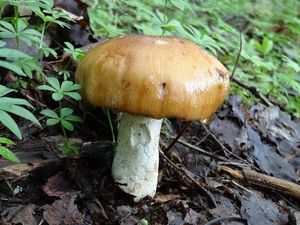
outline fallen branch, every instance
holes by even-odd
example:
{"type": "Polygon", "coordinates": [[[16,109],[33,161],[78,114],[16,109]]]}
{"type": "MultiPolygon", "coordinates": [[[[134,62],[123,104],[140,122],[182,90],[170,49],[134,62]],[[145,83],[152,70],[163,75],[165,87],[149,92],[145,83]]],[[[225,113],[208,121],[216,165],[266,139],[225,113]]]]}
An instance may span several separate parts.
{"type": "Polygon", "coordinates": [[[295,198],[300,199],[300,185],[296,184],[296,183],[277,178],[267,175],[259,173],[248,168],[243,168],[242,171],[225,166],[220,166],[219,165],[218,170],[227,172],[228,173],[233,177],[246,183],[261,187],[287,195],[295,198]]]}

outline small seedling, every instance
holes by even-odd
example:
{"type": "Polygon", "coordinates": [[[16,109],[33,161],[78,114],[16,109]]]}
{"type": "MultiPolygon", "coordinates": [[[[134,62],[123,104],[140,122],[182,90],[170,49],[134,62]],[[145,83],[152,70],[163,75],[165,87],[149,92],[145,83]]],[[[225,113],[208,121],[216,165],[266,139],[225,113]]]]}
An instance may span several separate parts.
{"type": "Polygon", "coordinates": [[[51,126],[55,125],[60,124],[64,136],[64,140],[62,144],[62,153],[67,154],[73,152],[77,154],[79,153],[79,148],[69,139],[68,139],[66,130],[70,131],[74,131],[74,122],[82,122],[83,120],[78,116],[74,114],[74,110],[66,107],[62,107],[62,101],[64,97],[69,97],[75,100],[81,100],[81,95],[75,91],[80,90],[80,85],[74,83],[70,81],[64,81],[60,84],[59,79],[52,77],[48,77],[47,82],[49,83],[38,87],[39,90],[43,90],[52,92],[52,99],[59,103],[58,113],[50,109],[45,109],[40,112],[43,115],[47,117],[46,124],[47,126],[51,126]]]}

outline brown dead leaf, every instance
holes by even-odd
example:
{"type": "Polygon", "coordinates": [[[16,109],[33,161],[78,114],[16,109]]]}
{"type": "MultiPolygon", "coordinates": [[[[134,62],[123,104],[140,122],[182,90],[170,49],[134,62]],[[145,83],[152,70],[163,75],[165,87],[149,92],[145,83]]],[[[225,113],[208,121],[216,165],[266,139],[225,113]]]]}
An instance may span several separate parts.
{"type": "Polygon", "coordinates": [[[43,216],[45,221],[50,225],[59,225],[63,224],[74,225],[82,225],[84,224],[84,220],[83,216],[79,211],[77,205],[74,204],[76,197],[76,195],[74,194],[70,196],[65,196],[61,199],[60,200],[56,200],[52,205],[48,205],[44,207],[45,212],[44,210],[43,216]]]}
{"type": "Polygon", "coordinates": [[[157,195],[154,199],[155,203],[164,203],[175,199],[179,199],[181,196],[178,194],[170,194],[168,195],[157,195]]]}
{"type": "Polygon", "coordinates": [[[28,205],[20,205],[16,207],[12,207],[7,209],[3,212],[1,213],[1,217],[3,218],[0,222],[1,224],[1,222],[6,225],[13,225],[17,224],[22,225],[36,225],[37,223],[33,215],[34,215],[34,210],[36,206],[34,204],[30,204],[28,205]]]}
{"type": "Polygon", "coordinates": [[[195,225],[202,224],[207,221],[206,220],[206,219],[204,215],[200,213],[198,213],[192,209],[190,209],[186,214],[185,219],[184,217],[184,222],[183,224],[195,225]]]}
{"type": "Polygon", "coordinates": [[[67,176],[64,172],[61,171],[48,179],[47,183],[43,186],[43,189],[48,196],[53,196],[62,198],[70,193],[71,188],[68,181],[67,176]]]}
{"type": "Polygon", "coordinates": [[[25,164],[20,164],[12,165],[2,168],[0,168],[0,180],[3,180],[20,179],[29,175],[30,172],[42,166],[42,164],[40,163],[34,163],[30,164],[24,163],[25,164]]]}

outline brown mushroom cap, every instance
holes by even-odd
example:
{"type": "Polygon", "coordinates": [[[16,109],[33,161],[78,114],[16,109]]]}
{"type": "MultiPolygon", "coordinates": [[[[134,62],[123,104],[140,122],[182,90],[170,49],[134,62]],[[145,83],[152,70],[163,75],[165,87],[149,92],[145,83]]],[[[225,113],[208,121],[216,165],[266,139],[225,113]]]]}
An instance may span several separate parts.
{"type": "Polygon", "coordinates": [[[76,82],[82,85],[82,94],[92,105],[109,108],[119,111],[156,118],[173,117],[189,120],[210,118],[225,98],[228,92],[229,86],[229,76],[225,67],[215,58],[191,42],[180,38],[136,35],[113,38],[101,44],[100,44],[87,53],[85,57],[80,61],[76,71],[76,82]]]}

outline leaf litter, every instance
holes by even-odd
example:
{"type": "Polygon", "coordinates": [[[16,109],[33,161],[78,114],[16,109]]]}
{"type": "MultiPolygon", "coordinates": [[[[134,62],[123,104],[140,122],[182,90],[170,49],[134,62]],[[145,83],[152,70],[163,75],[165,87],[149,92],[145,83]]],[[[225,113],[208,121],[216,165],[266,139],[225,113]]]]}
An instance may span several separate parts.
{"type": "MultiPolygon", "coordinates": [[[[110,172],[113,148],[109,143],[100,140],[109,140],[108,123],[101,127],[93,118],[88,118],[86,124],[81,126],[74,136],[82,144],[80,156],[65,158],[59,154],[55,154],[58,138],[56,130],[46,129],[42,131],[29,129],[25,123],[24,132],[30,133],[30,154],[26,154],[27,149],[21,149],[27,141],[20,142],[16,147],[18,154],[27,156],[28,160],[19,165],[14,166],[14,176],[8,176],[4,169],[11,165],[0,159],[0,224],[42,225],[71,224],[125,224],[140,224],[147,220],[149,224],[162,225],[168,224],[177,225],[204,225],[219,219],[215,224],[237,225],[246,224],[229,218],[245,219],[249,225],[269,225],[299,224],[299,213],[300,203],[295,199],[241,182],[235,180],[227,174],[221,173],[216,169],[218,165],[224,164],[237,168],[247,166],[253,168],[258,172],[294,182],[299,181],[300,169],[300,123],[294,121],[277,107],[267,107],[261,104],[254,105],[247,109],[242,106],[240,96],[229,96],[228,101],[217,113],[208,126],[215,138],[206,132],[199,122],[195,121],[190,128],[183,136],[183,140],[211,154],[202,154],[178,142],[166,155],[182,172],[177,171],[164,160],[160,162],[160,178],[156,198],[146,199],[136,205],[129,196],[123,193],[114,185],[110,172]],[[210,194],[216,203],[216,207],[209,203],[209,199],[195,183],[199,185],[210,194]],[[11,192],[19,186],[24,187],[22,192],[11,192]],[[227,149],[232,154],[226,154],[223,147],[227,149]],[[23,173],[23,168],[33,168],[23,173]],[[22,173],[22,178],[15,175],[22,173]],[[194,183],[187,179],[192,178],[194,183]]],[[[54,26],[50,28],[49,45],[52,39],[57,42],[72,41],[76,46],[91,44],[91,37],[86,28],[88,24],[83,21],[78,21],[67,31],[54,26]]],[[[86,8],[75,8],[73,3],[65,1],[57,1],[57,7],[67,8],[76,15],[86,16],[86,8]]],[[[165,129],[171,134],[175,134],[181,125],[180,121],[172,120],[171,126],[165,129]]],[[[166,145],[171,141],[163,134],[161,146],[166,145]]],[[[104,112],[94,111],[98,118],[106,118],[104,112]]]]}

